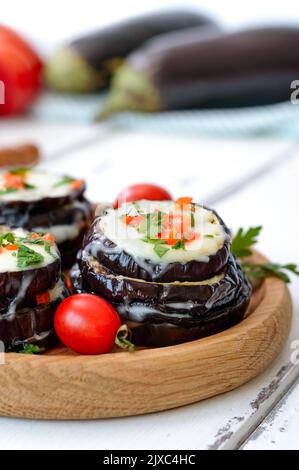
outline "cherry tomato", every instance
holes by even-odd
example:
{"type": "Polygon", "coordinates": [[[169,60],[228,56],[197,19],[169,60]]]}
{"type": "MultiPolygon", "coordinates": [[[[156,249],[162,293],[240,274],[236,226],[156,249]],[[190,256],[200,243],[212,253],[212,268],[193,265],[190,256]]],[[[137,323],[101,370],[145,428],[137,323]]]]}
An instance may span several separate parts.
{"type": "Polygon", "coordinates": [[[5,103],[0,102],[0,115],[11,115],[23,112],[32,102],[36,96],[41,86],[41,80],[42,62],[37,54],[27,43],[22,37],[9,28],[0,24],[0,80],[4,85],[4,93],[5,103]]]}
{"type": "Polygon", "coordinates": [[[115,208],[119,207],[122,203],[135,201],[143,199],[150,200],[170,200],[173,198],[168,191],[162,187],[157,185],[144,183],[145,184],[136,184],[128,187],[124,189],[120,192],[114,205],[115,208]]]}
{"type": "Polygon", "coordinates": [[[121,325],[120,319],[114,308],[105,300],[95,295],[82,293],[70,296],[61,303],[56,312],[54,320],[54,324],[56,332],[61,341],[68,347],[81,354],[98,354],[107,353],[113,349],[117,332],[121,325]]]}

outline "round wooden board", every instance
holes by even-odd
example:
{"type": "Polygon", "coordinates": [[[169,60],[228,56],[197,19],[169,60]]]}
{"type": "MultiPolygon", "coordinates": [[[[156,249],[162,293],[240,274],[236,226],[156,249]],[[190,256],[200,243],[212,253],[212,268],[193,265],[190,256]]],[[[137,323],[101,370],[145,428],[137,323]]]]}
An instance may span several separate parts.
{"type": "MultiPolygon", "coordinates": [[[[91,419],[137,415],[169,409],[196,402],[231,390],[245,383],[266,369],[280,351],[288,335],[291,322],[292,308],[289,292],[286,285],[278,279],[268,278],[254,293],[247,316],[241,323],[219,334],[181,345],[156,349],[143,349],[132,353],[124,352],[95,356],[82,356],[62,348],[57,349],[46,355],[41,356],[10,353],[5,354],[5,364],[0,366],[0,415],[44,419],[91,419]]],[[[256,259],[261,260],[261,255],[255,255],[256,259]]]]}

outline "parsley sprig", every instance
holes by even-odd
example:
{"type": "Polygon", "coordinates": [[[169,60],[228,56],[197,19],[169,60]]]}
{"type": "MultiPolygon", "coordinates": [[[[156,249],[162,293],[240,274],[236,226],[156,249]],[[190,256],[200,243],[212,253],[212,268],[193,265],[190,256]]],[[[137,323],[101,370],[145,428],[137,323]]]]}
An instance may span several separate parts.
{"type": "Polygon", "coordinates": [[[74,178],[72,178],[68,176],[64,176],[63,178],[53,185],[54,189],[55,187],[59,187],[64,185],[73,183],[75,181],[74,178]]]}
{"type": "Polygon", "coordinates": [[[33,265],[38,264],[43,262],[44,258],[44,256],[28,247],[26,245],[20,244],[17,253],[17,266],[20,268],[24,268],[33,265]]]}
{"type": "Polygon", "coordinates": [[[29,344],[25,344],[23,349],[19,351],[19,353],[28,354],[37,354],[41,352],[41,348],[39,346],[28,343],[29,344]]]}
{"type": "Polygon", "coordinates": [[[299,267],[294,263],[283,264],[266,262],[267,263],[253,263],[246,259],[248,257],[252,254],[252,248],[257,242],[262,229],[261,225],[255,227],[251,227],[246,231],[242,228],[239,229],[233,239],[231,247],[231,251],[236,257],[240,259],[243,268],[247,276],[250,280],[261,279],[268,277],[276,277],[289,284],[291,280],[288,273],[292,273],[299,276],[299,267]]]}
{"type": "Polygon", "coordinates": [[[250,227],[246,232],[243,228],[239,228],[239,229],[233,239],[231,246],[231,251],[236,257],[241,258],[249,256],[252,254],[251,247],[257,243],[257,239],[261,232],[263,226],[258,226],[256,227],[250,227]]]}

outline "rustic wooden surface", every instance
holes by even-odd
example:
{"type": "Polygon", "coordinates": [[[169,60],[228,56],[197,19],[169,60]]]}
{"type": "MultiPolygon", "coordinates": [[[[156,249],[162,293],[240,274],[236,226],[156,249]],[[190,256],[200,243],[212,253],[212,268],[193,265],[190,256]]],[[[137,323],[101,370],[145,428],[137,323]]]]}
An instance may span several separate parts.
{"type": "MultiPolygon", "coordinates": [[[[89,197],[95,200],[112,200],[120,188],[132,182],[153,180],[168,186],[175,196],[190,195],[207,204],[211,203],[235,231],[240,226],[262,224],[264,228],[258,247],[272,260],[281,262],[298,261],[298,201],[299,149],[297,141],[279,139],[272,136],[228,139],[198,137],[194,138],[136,132],[91,126],[52,124],[10,120],[0,122],[0,144],[14,144],[25,139],[37,141],[44,151],[45,159],[44,166],[55,170],[72,172],[75,176],[87,178],[89,185],[89,197]],[[292,221],[292,229],[286,227],[285,221],[292,221]]],[[[246,384],[232,391],[201,402],[165,412],[126,418],[89,421],[46,421],[0,418],[0,447],[11,449],[128,449],[132,448],[143,449],[236,449],[248,442],[253,432],[272,412],[299,377],[299,365],[293,362],[294,342],[298,340],[299,322],[299,295],[298,282],[293,276],[293,282],[290,286],[294,309],[291,333],[282,351],[274,362],[261,374],[246,384]]],[[[289,440],[290,445],[299,449],[299,440],[297,432],[289,440]]],[[[284,436],[287,442],[288,432],[287,428],[284,436]]]]}
{"type": "Polygon", "coordinates": [[[140,350],[133,353],[124,352],[120,354],[114,353],[98,356],[75,355],[66,351],[62,353],[37,356],[8,353],[5,358],[6,366],[0,368],[0,414],[8,416],[44,419],[90,419],[138,415],[174,408],[196,402],[231,390],[245,383],[260,373],[270,364],[280,351],[289,333],[292,309],[289,293],[285,283],[276,279],[267,279],[252,298],[251,310],[245,320],[234,327],[215,335],[199,340],[167,348],[140,350]]]}

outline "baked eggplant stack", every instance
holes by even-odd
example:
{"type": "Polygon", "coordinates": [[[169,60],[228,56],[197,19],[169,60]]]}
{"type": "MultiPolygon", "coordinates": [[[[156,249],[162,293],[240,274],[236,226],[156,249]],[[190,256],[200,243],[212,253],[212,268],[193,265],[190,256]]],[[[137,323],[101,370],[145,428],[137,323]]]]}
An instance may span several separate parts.
{"type": "Polygon", "coordinates": [[[68,294],[64,284],[61,279],[61,261],[59,252],[53,236],[49,233],[43,234],[17,229],[13,230],[6,227],[1,227],[0,232],[0,340],[4,343],[5,351],[18,351],[34,346],[36,351],[41,352],[52,347],[57,342],[53,327],[53,319],[57,306],[68,294]]]}
{"type": "Polygon", "coordinates": [[[49,173],[43,170],[35,168],[21,168],[0,172],[0,225],[6,225],[12,227],[19,227],[38,232],[49,232],[53,234],[60,250],[62,259],[62,264],[64,268],[70,267],[75,261],[77,252],[80,247],[85,232],[90,223],[91,215],[91,204],[84,198],[85,184],[83,180],[77,180],[68,176],[61,176],[49,173]]]}
{"type": "Polygon", "coordinates": [[[193,203],[190,198],[181,198],[176,201],[140,201],[121,205],[118,209],[108,208],[94,222],[84,239],[82,249],[78,256],[78,264],[71,270],[71,278],[75,289],[79,292],[90,292],[101,296],[114,305],[123,321],[131,328],[134,344],[160,347],[181,343],[213,334],[223,330],[241,321],[247,309],[251,294],[251,288],[238,262],[230,252],[231,235],[228,229],[216,212],[203,206],[193,203]]]}

